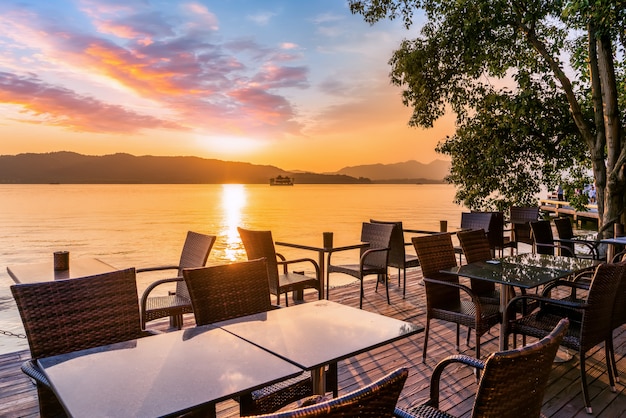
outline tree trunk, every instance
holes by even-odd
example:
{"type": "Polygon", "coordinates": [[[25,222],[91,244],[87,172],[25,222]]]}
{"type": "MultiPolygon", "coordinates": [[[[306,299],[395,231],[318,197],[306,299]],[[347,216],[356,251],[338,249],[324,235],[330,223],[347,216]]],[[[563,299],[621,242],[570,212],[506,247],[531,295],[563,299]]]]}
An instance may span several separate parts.
{"type": "MultiPolygon", "coordinates": [[[[622,150],[622,131],[618,107],[617,90],[611,40],[606,36],[601,36],[597,41],[598,74],[601,85],[604,120],[604,129],[606,140],[607,157],[606,164],[606,189],[604,193],[604,207],[602,213],[602,225],[608,225],[615,222],[621,223],[620,218],[623,211],[624,197],[623,199],[624,183],[622,166],[624,161],[624,150],[622,150]]],[[[606,236],[611,234],[602,234],[606,236]]]]}

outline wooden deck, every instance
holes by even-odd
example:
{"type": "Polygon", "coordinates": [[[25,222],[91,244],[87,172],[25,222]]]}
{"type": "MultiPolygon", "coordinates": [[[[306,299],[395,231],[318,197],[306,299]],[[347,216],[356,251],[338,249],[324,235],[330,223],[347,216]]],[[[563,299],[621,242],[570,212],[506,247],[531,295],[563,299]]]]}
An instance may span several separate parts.
{"type": "MultiPolygon", "coordinates": [[[[432,320],[427,363],[421,363],[421,352],[423,345],[423,333],[380,348],[339,363],[339,385],[341,393],[349,392],[401,366],[410,366],[410,374],[399,401],[399,406],[407,406],[427,397],[431,372],[436,363],[447,355],[455,353],[454,342],[454,325],[432,320]]],[[[626,326],[616,331],[616,353],[622,382],[617,384],[617,392],[613,394],[608,386],[608,377],[604,363],[604,348],[600,346],[591,351],[588,363],[589,385],[595,417],[626,417],[626,326]]],[[[38,413],[35,387],[20,370],[19,365],[30,356],[27,350],[0,356],[0,417],[37,417],[38,413]]],[[[375,294],[373,281],[366,281],[364,309],[415,323],[424,323],[424,288],[418,284],[422,272],[418,269],[409,272],[407,279],[407,298],[402,300],[402,290],[398,287],[396,277],[392,278],[390,285],[391,305],[386,304],[383,287],[375,294]]],[[[584,409],[580,384],[578,355],[566,363],[555,363],[545,398],[543,412],[547,417],[588,417],[584,409]]],[[[449,368],[442,381],[442,408],[457,416],[466,417],[470,415],[476,383],[470,368],[459,366],[449,368]]],[[[331,299],[358,308],[359,294],[358,285],[351,285],[331,290],[331,299]]],[[[483,352],[485,356],[497,350],[499,327],[494,327],[490,334],[483,337],[483,352]]],[[[238,417],[238,404],[232,400],[218,404],[218,417],[238,417]]],[[[167,321],[155,321],[151,326],[157,329],[166,330],[167,321]]],[[[461,352],[473,356],[473,347],[468,347],[462,341],[461,352]]],[[[185,321],[185,327],[193,326],[193,317],[189,316],[185,321]]],[[[313,300],[314,294],[307,294],[304,299],[313,300]]]]}

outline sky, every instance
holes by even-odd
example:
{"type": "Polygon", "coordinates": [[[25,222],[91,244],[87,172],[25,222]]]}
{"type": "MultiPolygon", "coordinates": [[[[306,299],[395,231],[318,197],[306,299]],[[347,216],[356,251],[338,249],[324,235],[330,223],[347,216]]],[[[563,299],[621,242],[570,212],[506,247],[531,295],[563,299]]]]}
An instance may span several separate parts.
{"type": "Polygon", "coordinates": [[[69,151],[90,155],[103,155],[121,152],[137,155],[188,156],[271,165],[287,170],[333,172],[347,166],[382,163],[389,164],[413,160],[425,163],[447,158],[435,152],[437,143],[454,132],[453,119],[448,115],[430,129],[408,127],[411,110],[402,104],[400,87],[390,85],[388,60],[403,38],[415,38],[421,22],[407,30],[397,21],[382,21],[371,26],[359,15],[351,15],[346,0],[196,0],[186,1],[164,0],[1,0],[0,11],[0,155],[69,151]]]}

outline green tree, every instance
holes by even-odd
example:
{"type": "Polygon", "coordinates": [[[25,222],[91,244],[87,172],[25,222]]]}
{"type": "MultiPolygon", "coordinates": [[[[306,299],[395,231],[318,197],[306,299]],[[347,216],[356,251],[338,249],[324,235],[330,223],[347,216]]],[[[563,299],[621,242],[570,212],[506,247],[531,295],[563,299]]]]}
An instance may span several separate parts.
{"type": "Polygon", "coordinates": [[[626,83],[624,59],[626,44],[626,0],[582,0],[560,1],[534,0],[348,0],[352,12],[360,14],[371,24],[379,20],[401,18],[408,29],[412,24],[416,13],[423,13],[426,19],[418,37],[404,40],[390,59],[392,84],[403,87],[403,103],[414,109],[408,124],[412,126],[431,127],[434,121],[450,110],[456,115],[457,127],[455,134],[439,144],[438,151],[452,156],[452,170],[448,180],[457,186],[457,199],[472,208],[496,207],[501,209],[512,203],[531,203],[541,186],[553,188],[558,182],[567,181],[570,189],[583,185],[586,170],[591,169],[596,185],[601,228],[606,229],[622,215],[625,204],[624,187],[625,138],[623,121],[626,107],[626,83]]]}

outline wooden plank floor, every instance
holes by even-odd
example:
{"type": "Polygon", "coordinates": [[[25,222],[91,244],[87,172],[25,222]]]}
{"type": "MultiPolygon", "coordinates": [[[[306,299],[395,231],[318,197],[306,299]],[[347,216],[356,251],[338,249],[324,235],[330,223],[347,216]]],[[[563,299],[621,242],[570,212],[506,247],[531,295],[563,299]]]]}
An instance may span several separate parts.
{"type": "MultiPolygon", "coordinates": [[[[428,396],[430,374],[437,362],[446,356],[454,353],[455,325],[432,320],[427,362],[423,365],[421,358],[423,343],[423,333],[354,357],[339,363],[339,381],[340,393],[346,393],[372,381],[401,366],[410,367],[410,374],[399,401],[399,405],[405,407],[418,402],[428,396]]],[[[626,326],[615,332],[617,361],[622,382],[617,384],[617,392],[613,394],[608,386],[608,377],[604,363],[604,348],[600,346],[591,351],[588,361],[588,379],[594,417],[626,417],[626,326]]],[[[27,350],[0,356],[0,417],[37,417],[38,413],[35,388],[20,370],[19,365],[30,356],[27,350]]],[[[398,286],[396,278],[392,278],[390,285],[391,305],[387,305],[383,286],[375,293],[375,281],[366,281],[364,309],[411,322],[423,324],[425,318],[423,286],[418,283],[421,276],[420,269],[410,271],[407,280],[407,297],[403,300],[402,291],[398,286]]],[[[576,355],[572,360],[562,363],[555,363],[545,398],[543,412],[547,417],[588,417],[584,409],[580,384],[579,359],[576,355]]],[[[441,407],[454,415],[465,417],[470,415],[476,384],[471,369],[461,366],[449,367],[442,381],[441,407]]],[[[331,300],[357,307],[359,300],[359,288],[357,284],[331,290],[331,300]]],[[[485,357],[498,348],[499,327],[495,327],[482,340],[482,352],[485,357]]],[[[218,417],[238,417],[238,404],[232,400],[218,404],[218,417]]],[[[462,331],[461,353],[470,355],[474,354],[473,337],[469,348],[464,341],[466,333],[462,331]]],[[[166,330],[167,321],[153,321],[152,328],[166,330]]],[[[189,316],[185,321],[185,327],[193,326],[193,317],[189,316]]],[[[307,293],[305,299],[310,302],[316,295],[307,293]]]]}

